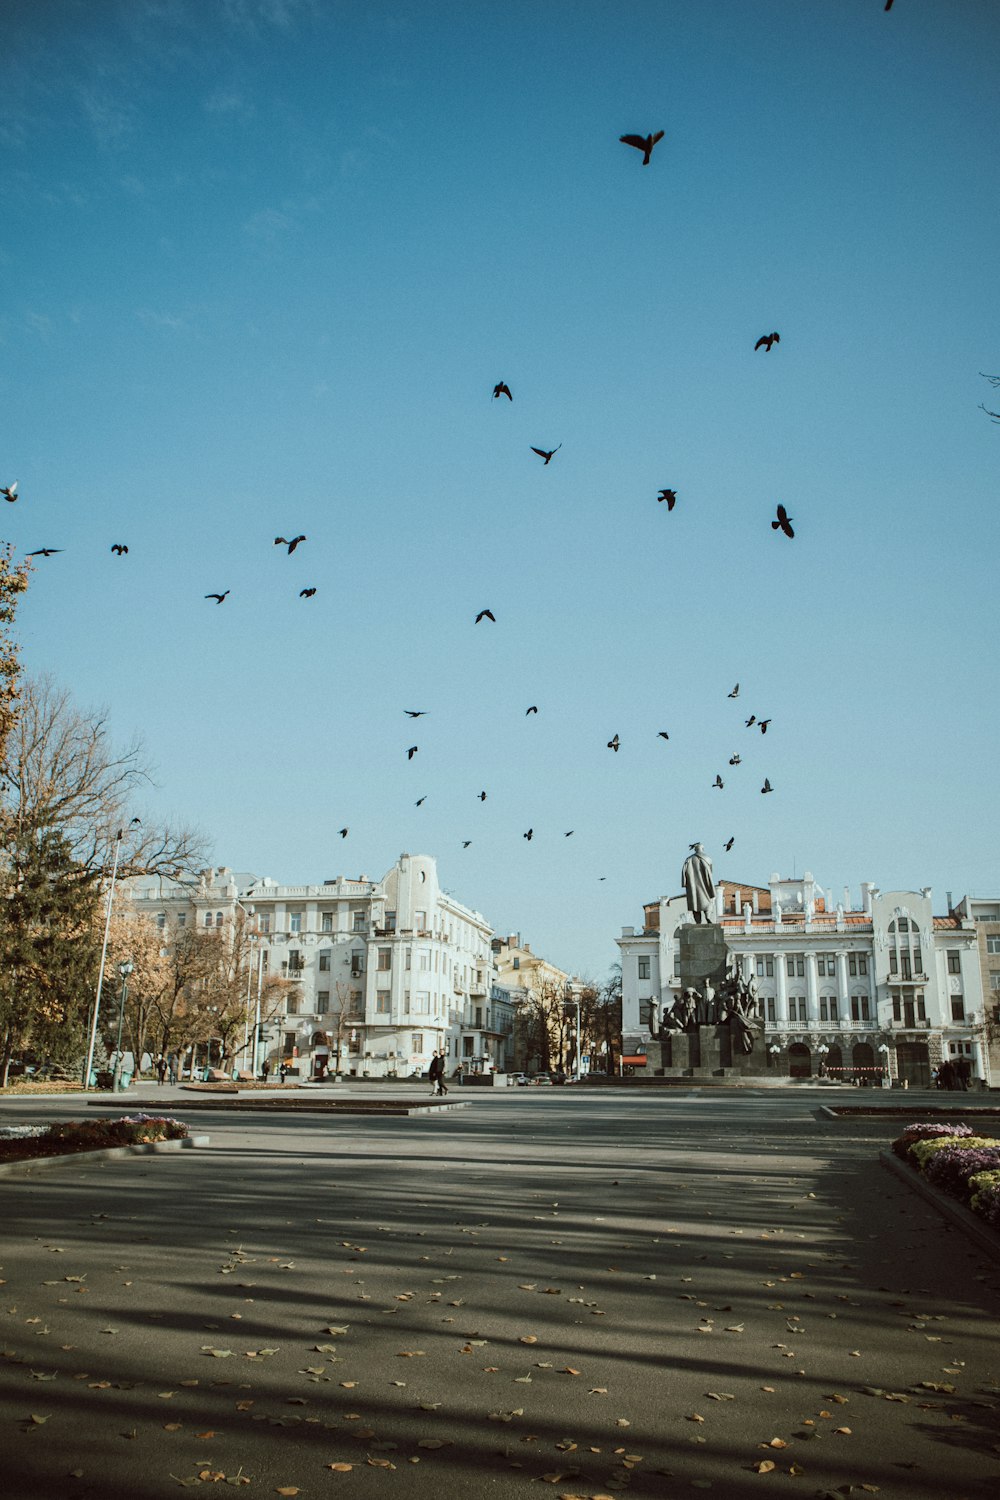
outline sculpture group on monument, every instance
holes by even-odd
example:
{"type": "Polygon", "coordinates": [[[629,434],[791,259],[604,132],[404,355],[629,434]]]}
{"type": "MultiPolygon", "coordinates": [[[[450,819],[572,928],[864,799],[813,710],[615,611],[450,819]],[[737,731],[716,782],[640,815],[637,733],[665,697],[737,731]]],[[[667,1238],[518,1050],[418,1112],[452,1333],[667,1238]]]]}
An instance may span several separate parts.
{"type": "Polygon", "coordinates": [[[728,957],[723,929],[716,920],[716,892],[711,861],[700,842],[693,844],[682,870],[682,882],[690,921],[679,928],[681,994],[671,1003],[662,1006],[655,998],[650,1002],[649,1031],[661,1052],[659,1072],[713,1075],[728,1072],[763,1072],[767,1064],[762,1048],[763,1028],[756,977],[742,972],[739,962],[728,957]]]}

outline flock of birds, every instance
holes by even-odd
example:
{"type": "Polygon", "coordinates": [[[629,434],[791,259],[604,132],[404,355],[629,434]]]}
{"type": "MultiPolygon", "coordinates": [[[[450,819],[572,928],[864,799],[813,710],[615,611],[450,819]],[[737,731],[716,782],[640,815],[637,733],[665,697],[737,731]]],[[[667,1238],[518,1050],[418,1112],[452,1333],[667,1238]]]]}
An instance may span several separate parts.
{"type": "MultiPolygon", "coordinates": [[[[626,134],[619,138],[621,142],[643,153],[642,166],[649,166],[656,143],[663,139],[664,131],[660,130],[646,135],[626,134]]],[[[779,503],[771,527],[791,540],[795,534],[785,506],[779,503]]],[[[773,331],[759,337],[754,345],[754,353],[761,350],[769,354],[780,341],[780,332],[773,331]]],[[[276,536],[273,545],[286,547],[288,556],[309,539],[305,534],[290,537],[276,536]]],[[[679,500],[676,489],[663,487],[657,495],[657,502],[666,504],[668,512],[672,512],[679,500]]],[[[531,445],[531,451],[548,466],[562,447],[561,443],[551,449],[531,445]]],[[[493,400],[505,398],[512,403],[514,398],[509,383],[500,379],[493,387],[493,400]]],[[[19,500],[17,481],[0,488],[0,496],[10,504],[19,500]]],[[[765,735],[772,720],[751,715],[745,721],[745,728],[756,727],[765,735]]],[[[62,552],[63,548],[43,547],[25,554],[27,558],[48,558],[62,552]]],[[[491,608],[483,608],[475,616],[475,625],[487,621],[496,624],[496,616],[491,608]]],[[[205,594],[204,599],[222,605],[230,595],[231,589],[205,594]]],[[[129,554],[127,543],[117,542],[111,545],[111,552],[121,559],[129,554]]],[[[616,732],[607,743],[607,748],[617,755],[621,745],[620,737],[616,732]]],[[[310,599],[316,595],[317,587],[309,586],[300,590],[299,598],[310,599]]],[[[427,710],[407,710],[403,712],[413,720],[424,717],[427,710]]],[[[713,789],[724,790],[725,782],[718,772],[711,785],[713,789]]],[[[411,745],[406,751],[407,761],[412,761],[419,751],[419,745],[411,745]]],[[[770,794],[774,789],[766,776],[760,794],[770,794]]],[[[729,767],[741,765],[741,756],[735,752],[729,759],[729,767]]],[[[739,696],[740,686],[738,682],[727,696],[732,700],[739,696]]],[[[531,705],[525,710],[526,716],[539,714],[538,705],[531,705]]],[[[535,831],[530,828],[521,835],[530,843],[535,831]]],[[[340,838],[346,838],[351,830],[346,826],[338,830],[340,838]]],[[[736,838],[732,836],[724,846],[727,853],[732,849],[736,838]]],[[[657,736],[667,742],[670,737],[669,732],[661,729],[657,736]]],[[[462,849],[470,848],[472,840],[462,840],[462,849]]],[[[487,801],[486,790],[479,793],[479,801],[487,801]]],[[[884,9],[889,12],[894,0],[887,0],[884,9]]],[[[419,808],[427,799],[423,795],[415,804],[419,808]]],[[[562,835],[568,839],[576,831],[571,829],[562,835]]]]}

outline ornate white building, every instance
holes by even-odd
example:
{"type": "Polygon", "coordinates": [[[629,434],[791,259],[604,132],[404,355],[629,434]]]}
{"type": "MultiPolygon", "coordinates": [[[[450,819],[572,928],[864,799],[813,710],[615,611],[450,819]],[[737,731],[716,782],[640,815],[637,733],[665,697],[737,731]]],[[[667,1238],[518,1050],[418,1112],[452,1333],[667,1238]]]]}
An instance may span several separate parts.
{"type": "MultiPolygon", "coordinates": [[[[930,890],[882,892],[869,883],[862,884],[860,905],[852,907],[848,890],[836,906],[808,872],[798,879],[771,877],[766,888],[722,882],[716,888],[716,919],[724,929],[728,953],[758,982],[769,1067],[792,1077],[823,1073],[835,1078],[878,1081],[885,1070],[892,1081],[927,1086],[933,1069],[947,1058],[968,1057],[974,1076],[989,1082],[989,1056],[985,1041],[983,989],[975,924],[965,912],[933,916],[930,890]]],[[[649,1001],[669,1006],[680,993],[679,927],[691,920],[683,895],[647,904],[643,930],[624,927],[620,938],[623,996],[623,1054],[642,1055],[649,1038],[649,1001]]]]}
{"type": "MultiPolygon", "coordinates": [[[[492,930],[482,915],[464,906],[440,889],[434,858],[404,853],[380,880],[338,878],[315,885],[285,885],[222,868],[204,871],[197,886],[142,878],[125,883],[133,905],[159,924],[167,939],[182,926],[224,927],[241,906],[254,934],[257,976],[277,975],[290,982],[281,1016],[263,1025],[255,1063],[267,1056],[273,1070],[283,1061],[304,1077],[320,1075],[336,1067],[355,1075],[406,1077],[426,1071],[434,1050],[446,1049],[450,1073],[463,1057],[463,1030],[485,1031],[478,1014],[488,1006],[493,976],[492,930]]],[[[253,976],[247,997],[253,1010],[253,976]]]]}

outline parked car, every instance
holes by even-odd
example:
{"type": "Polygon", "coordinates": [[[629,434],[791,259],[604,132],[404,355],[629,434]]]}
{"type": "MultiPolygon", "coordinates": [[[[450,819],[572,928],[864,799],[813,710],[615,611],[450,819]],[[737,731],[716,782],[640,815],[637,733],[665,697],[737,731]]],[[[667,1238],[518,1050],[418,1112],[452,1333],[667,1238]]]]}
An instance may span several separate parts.
{"type": "Polygon", "coordinates": [[[533,1082],[536,1085],[551,1086],[553,1081],[549,1074],[539,1074],[534,1077],[533,1082]]]}
{"type": "Polygon", "coordinates": [[[529,1086],[529,1079],[525,1074],[519,1073],[510,1075],[513,1086],[524,1087],[529,1086]]]}

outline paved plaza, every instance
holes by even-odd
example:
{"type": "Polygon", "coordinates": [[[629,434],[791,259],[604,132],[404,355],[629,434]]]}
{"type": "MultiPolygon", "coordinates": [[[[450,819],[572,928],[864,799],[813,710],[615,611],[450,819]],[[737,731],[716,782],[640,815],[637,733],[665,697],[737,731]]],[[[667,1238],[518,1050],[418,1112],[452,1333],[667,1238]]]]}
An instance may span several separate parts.
{"type": "MultiPolygon", "coordinates": [[[[470,1108],[427,1118],[192,1113],[191,1127],[212,1137],[207,1149],[106,1161],[65,1160],[25,1177],[1,1178],[0,1493],[5,1499],[154,1500],[215,1483],[259,1496],[372,1497],[688,1496],[876,1494],[886,1500],[992,1496],[1000,1483],[1000,1358],[996,1335],[1000,1265],[878,1163],[877,1153],[931,1098],[910,1097],[907,1118],[831,1121],[821,1112],[831,1093],[809,1088],[752,1091],[583,1089],[467,1091],[470,1108]]],[[[83,1112],[80,1100],[0,1102],[0,1121],[72,1117],[83,1112]]]]}

